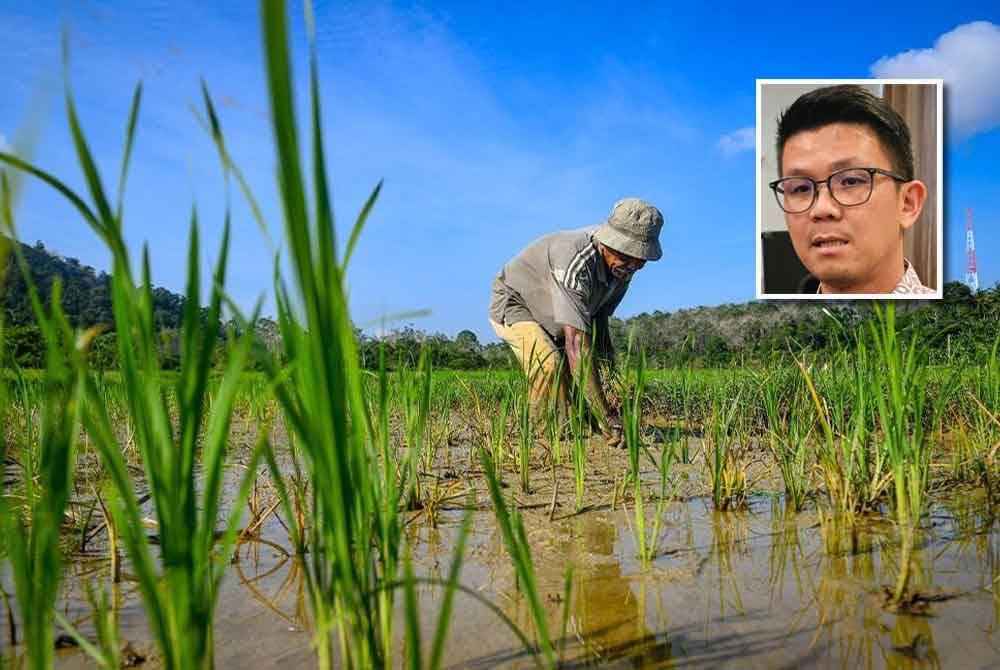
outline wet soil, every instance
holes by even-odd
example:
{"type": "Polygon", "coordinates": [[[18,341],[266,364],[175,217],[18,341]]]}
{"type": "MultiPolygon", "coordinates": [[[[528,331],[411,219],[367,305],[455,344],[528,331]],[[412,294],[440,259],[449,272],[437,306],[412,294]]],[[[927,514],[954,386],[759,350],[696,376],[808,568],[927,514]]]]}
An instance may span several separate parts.
{"type": "MultiPolygon", "coordinates": [[[[881,668],[1000,667],[1000,523],[977,491],[957,491],[935,498],[920,532],[913,564],[914,593],[922,595],[924,605],[908,614],[884,608],[883,587],[894,583],[899,557],[898,536],[885,515],[861,519],[852,533],[820,518],[815,510],[787,514],[780,496],[780,479],[765,458],[748,454],[749,479],[755,487],[746,510],[714,512],[702,463],[675,464],[657,554],[647,565],[638,560],[634,532],[634,502],[620,488],[628,456],[595,438],[589,443],[584,509],[576,511],[569,445],[559,466],[539,447],[532,464],[530,493],[522,491],[516,470],[504,470],[505,492],[523,514],[548,622],[566,667],[661,668],[701,667],[746,668],[843,667],[881,668]],[[563,586],[566,568],[572,565],[572,585],[567,608],[563,586]]],[[[218,668],[314,668],[308,610],[301,573],[282,524],[270,516],[257,537],[242,543],[225,577],[216,611],[215,660],[218,668]]],[[[422,479],[423,495],[438,502],[411,514],[410,533],[418,576],[446,577],[464,509],[473,508],[473,528],[460,582],[499,606],[524,631],[532,630],[527,604],[517,591],[512,567],[496,527],[480,472],[467,447],[472,436],[455,434],[422,479]]],[[[446,652],[447,668],[534,668],[537,661],[495,615],[470,596],[457,594],[446,652]]],[[[92,633],[84,586],[90,578],[107,582],[107,561],[96,539],[89,555],[77,555],[67,566],[60,607],[84,632],[92,633]]],[[[158,667],[135,584],[128,579],[128,568],[115,596],[120,608],[121,638],[147,660],[140,667],[158,667]]],[[[431,641],[442,591],[436,586],[419,587],[424,644],[431,641]]],[[[60,668],[92,667],[79,650],[60,650],[60,668]]],[[[642,469],[650,494],[658,488],[654,465],[644,456],[642,469]]],[[[0,643],[10,652],[5,628],[0,628],[0,643]]],[[[648,501],[645,509],[652,516],[656,502],[648,501]]],[[[691,453],[698,454],[698,441],[692,438],[691,453]]],[[[268,508],[265,492],[259,507],[268,508]]]]}

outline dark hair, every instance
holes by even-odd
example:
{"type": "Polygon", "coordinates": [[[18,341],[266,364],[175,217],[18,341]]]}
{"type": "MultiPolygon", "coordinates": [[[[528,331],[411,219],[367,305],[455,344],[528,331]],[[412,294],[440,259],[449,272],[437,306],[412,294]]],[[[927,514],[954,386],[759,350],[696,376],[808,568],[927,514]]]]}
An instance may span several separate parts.
{"type": "Polygon", "coordinates": [[[882,99],[872,94],[869,90],[858,85],[848,84],[819,88],[802,95],[778,117],[776,145],[779,175],[782,174],[782,154],[784,146],[788,139],[797,133],[811,130],[835,123],[858,123],[868,127],[874,131],[891,161],[893,170],[908,181],[914,179],[914,162],[910,131],[904,119],[882,99]]]}

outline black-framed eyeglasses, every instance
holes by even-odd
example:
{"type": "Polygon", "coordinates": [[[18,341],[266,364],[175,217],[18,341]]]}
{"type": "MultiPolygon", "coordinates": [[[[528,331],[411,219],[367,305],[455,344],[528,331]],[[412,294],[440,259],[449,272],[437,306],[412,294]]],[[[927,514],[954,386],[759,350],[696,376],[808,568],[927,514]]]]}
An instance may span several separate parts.
{"type": "Polygon", "coordinates": [[[895,173],[879,168],[870,168],[851,167],[832,172],[826,179],[818,181],[802,176],[794,176],[782,178],[769,183],[779,205],[787,213],[798,214],[809,210],[817,200],[819,185],[825,183],[833,199],[842,206],[850,207],[864,204],[871,198],[876,174],[880,174],[901,182],[910,181],[895,173]]]}

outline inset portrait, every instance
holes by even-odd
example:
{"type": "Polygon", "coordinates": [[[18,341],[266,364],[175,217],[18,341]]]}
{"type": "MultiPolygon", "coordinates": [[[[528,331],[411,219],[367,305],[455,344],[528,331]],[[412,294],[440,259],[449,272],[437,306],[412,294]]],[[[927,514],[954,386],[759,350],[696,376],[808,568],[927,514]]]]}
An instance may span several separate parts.
{"type": "Polygon", "coordinates": [[[942,80],[873,80],[845,81],[757,80],[757,245],[757,298],[940,298],[942,282],[942,168],[942,80]]]}

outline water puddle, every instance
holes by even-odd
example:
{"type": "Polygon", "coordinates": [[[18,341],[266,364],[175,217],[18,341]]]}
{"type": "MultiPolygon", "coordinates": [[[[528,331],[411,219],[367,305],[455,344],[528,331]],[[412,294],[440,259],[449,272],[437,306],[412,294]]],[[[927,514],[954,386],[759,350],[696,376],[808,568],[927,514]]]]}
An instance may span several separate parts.
{"type": "MultiPolygon", "coordinates": [[[[962,494],[934,502],[924,525],[914,563],[914,587],[930,598],[921,614],[895,614],[882,607],[881,587],[893,583],[899,555],[894,529],[883,517],[860,522],[853,535],[820,521],[815,513],[785,514],[778,499],[755,496],[747,512],[715,513],[708,499],[694,498],[668,505],[658,555],[646,566],[637,561],[630,511],[608,508],[550,519],[549,509],[528,507],[523,513],[550,630],[559,643],[566,667],[669,668],[787,668],[809,666],[879,668],[995,667],[1000,659],[1000,525],[978,496],[962,494]],[[573,566],[570,600],[566,607],[563,585],[566,566],[573,566]],[[563,636],[563,610],[568,612],[563,636]]],[[[216,667],[309,668],[313,663],[303,576],[280,524],[273,519],[265,525],[262,540],[244,543],[226,574],[216,613],[216,667]]],[[[457,594],[446,653],[448,668],[534,668],[536,662],[498,618],[474,598],[457,594]]],[[[527,605],[516,589],[513,571],[490,511],[474,512],[474,525],[461,582],[494,603],[529,635],[532,627],[527,605]]],[[[435,526],[411,523],[417,574],[445,579],[462,512],[444,511],[435,526]]],[[[149,656],[144,667],[157,667],[136,589],[127,579],[115,595],[120,606],[121,637],[149,656]]],[[[89,609],[83,596],[85,581],[107,567],[103,559],[76,560],[68,569],[61,608],[87,632],[89,609]]],[[[437,586],[419,587],[425,644],[431,639],[442,592],[437,586]]],[[[58,667],[89,667],[89,662],[76,650],[61,654],[58,667]]]]}

